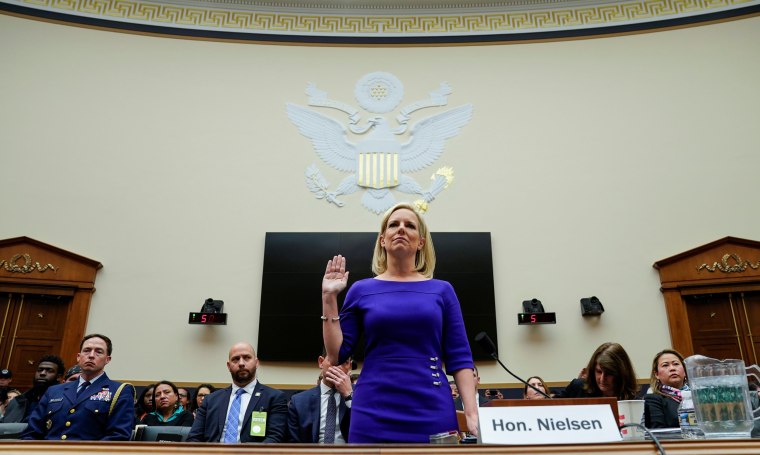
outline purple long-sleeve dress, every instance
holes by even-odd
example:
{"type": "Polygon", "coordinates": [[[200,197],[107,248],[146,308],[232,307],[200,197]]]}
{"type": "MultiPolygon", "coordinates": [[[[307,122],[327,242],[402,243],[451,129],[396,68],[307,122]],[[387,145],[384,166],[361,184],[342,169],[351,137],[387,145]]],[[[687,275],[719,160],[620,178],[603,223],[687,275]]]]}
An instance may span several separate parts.
{"type": "Polygon", "coordinates": [[[349,443],[411,442],[428,443],[430,435],[458,429],[454,403],[443,366],[449,374],[464,368],[470,369],[474,366],[459,303],[453,288],[448,282],[434,279],[414,282],[403,282],[366,279],[354,283],[348,291],[340,316],[343,341],[340,351],[340,362],[344,361],[353,351],[361,333],[365,335],[366,355],[361,375],[356,387],[352,404],[349,443]]]}

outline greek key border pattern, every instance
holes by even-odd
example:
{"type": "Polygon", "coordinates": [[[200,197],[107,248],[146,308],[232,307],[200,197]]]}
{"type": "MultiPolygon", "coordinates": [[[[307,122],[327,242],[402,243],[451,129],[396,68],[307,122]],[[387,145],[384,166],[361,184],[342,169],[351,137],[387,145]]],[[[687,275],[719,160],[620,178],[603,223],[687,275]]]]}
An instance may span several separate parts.
{"type": "Polygon", "coordinates": [[[605,5],[533,11],[445,14],[392,15],[388,14],[368,15],[307,14],[227,10],[143,2],[138,0],[1,0],[9,3],[56,12],[150,25],[244,33],[350,36],[378,36],[475,35],[538,32],[550,30],[620,25],[624,23],[641,22],[695,15],[756,4],[759,0],[638,0],[605,5]]]}

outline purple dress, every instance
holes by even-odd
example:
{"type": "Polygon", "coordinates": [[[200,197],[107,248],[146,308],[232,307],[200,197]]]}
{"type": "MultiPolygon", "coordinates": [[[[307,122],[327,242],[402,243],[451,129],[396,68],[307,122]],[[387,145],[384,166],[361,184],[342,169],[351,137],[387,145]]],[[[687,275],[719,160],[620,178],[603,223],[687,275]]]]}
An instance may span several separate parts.
{"type": "Polygon", "coordinates": [[[340,351],[340,362],[344,361],[353,351],[360,334],[364,334],[366,344],[364,366],[354,392],[348,443],[374,443],[397,442],[428,443],[430,435],[458,429],[454,403],[443,366],[449,374],[464,368],[470,369],[474,366],[459,303],[453,288],[448,282],[434,279],[414,282],[385,281],[376,279],[365,279],[354,283],[348,291],[340,316],[343,341],[340,351]]]}

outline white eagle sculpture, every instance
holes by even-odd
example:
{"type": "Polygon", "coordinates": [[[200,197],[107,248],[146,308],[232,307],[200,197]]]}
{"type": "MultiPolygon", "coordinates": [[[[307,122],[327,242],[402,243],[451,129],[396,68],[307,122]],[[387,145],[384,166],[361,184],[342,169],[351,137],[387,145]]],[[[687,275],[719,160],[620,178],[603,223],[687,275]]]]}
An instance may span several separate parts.
{"type": "MultiPolygon", "coordinates": [[[[430,100],[412,104],[403,109],[397,117],[400,126],[392,131],[387,119],[380,115],[371,116],[364,127],[357,126],[359,118],[358,110],[345,104],[327,99],[325,94],[311,84],[306,93],[311,95],[310,105],[334,108],[349,114],[349,127],[319,112],[288,102],[286,109],[289,118],[304,136],[309,138],[318,156],[326,163],[338,171],[350,173],[334,191],[328,191],[328,184],[315,165],[308,166],[306,173],[307,186],[316,196],[342,207],[344,203],[337,196],[351,194],[362,188],[366,190],[362,198],[362,205],[374,213],[382,213],[397,202],[390,189],[423,196],[422,210],[452,181],[452,168],[442,168],[433,176],[434,184],[426,191],[412,178],[406,174],[419,171],[433,164],[443,153],[446,140],[457,135],[472,117],[472,105],[468,104],[427,117],[413,124],[408,140],[402,143],[397,136],[406,133],[409,113],[427,107],[445,105],[450,90],[446,84],[441,84],[441,90],[431,93],[430,100]],[[355,144],[348,140],[348,127],[354,133],[367,135],[355,144]]],[[[386,73],[371,73],[363,78],[357,86],[357,98],[362,106],[374,113],[385,113],[397,106],[403,90],[395,77],[386,73]],[[372,93],[363,99],[359,94],[372,93]],[[396,100],[387,99],[395,95],[396,100]]]]}

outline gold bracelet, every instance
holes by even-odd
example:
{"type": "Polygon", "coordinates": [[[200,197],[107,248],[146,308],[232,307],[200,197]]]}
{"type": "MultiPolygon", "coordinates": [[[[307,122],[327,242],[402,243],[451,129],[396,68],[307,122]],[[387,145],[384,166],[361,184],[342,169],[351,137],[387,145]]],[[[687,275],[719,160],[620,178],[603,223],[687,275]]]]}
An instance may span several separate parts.
{"type": "MultiPolygon", "coordinates": [[[[328,318],[332,321],[335,322],[336,322],[340,320],[340,319],[339,315],[338,317],[334,317],[328,318]]],[[[328,319],[326,316],[322,315],[321,317],[322,321],[327,321],[328,319]]]]}

